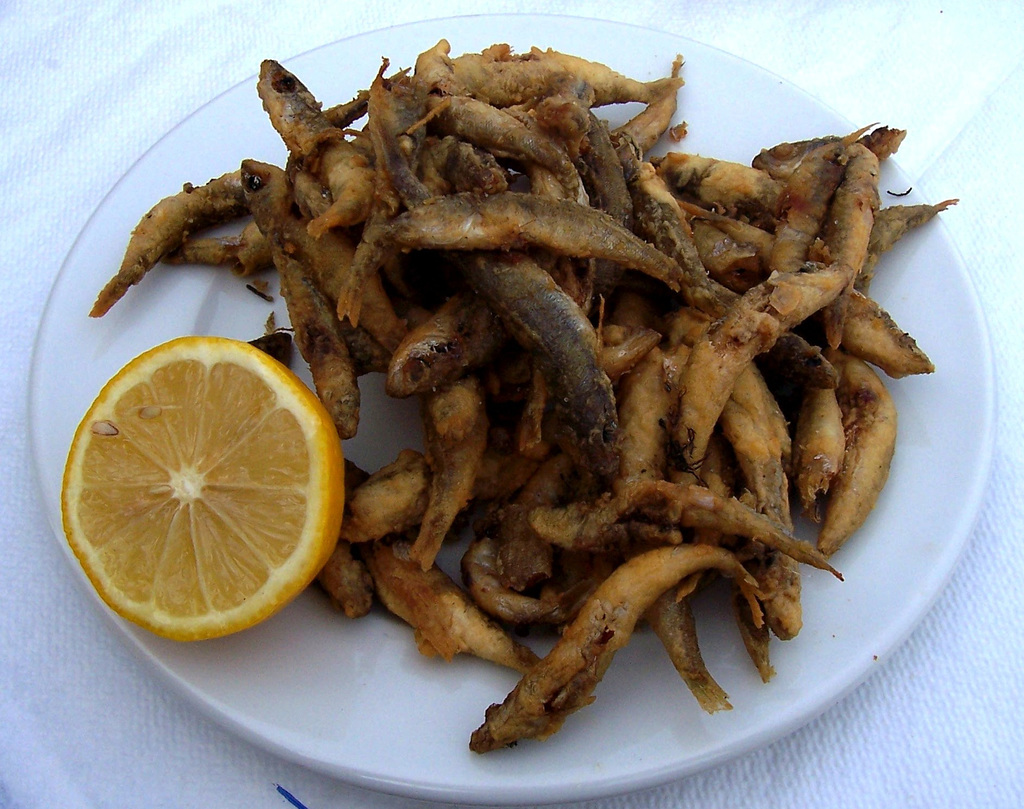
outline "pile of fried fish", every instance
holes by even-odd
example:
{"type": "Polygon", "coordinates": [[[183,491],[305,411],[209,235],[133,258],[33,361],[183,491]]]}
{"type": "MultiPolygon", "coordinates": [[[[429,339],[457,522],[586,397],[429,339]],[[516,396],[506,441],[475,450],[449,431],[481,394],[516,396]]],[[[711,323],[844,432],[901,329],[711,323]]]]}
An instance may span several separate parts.
{"type": "Polygon", "coordinates": [[[100,317],[158,262],[226,266],[242,277],[275,272],[291,324],[254,342],[291,334],[342,440],[355,436],[359,422],[360,376],[383,373],[389,396],[419,398],[424,450],[407,449],[372,475],[348,464],[346,517],[336,549],[318,581],[348,617],[365,615],[376,600],[413,627],[419,651],[447,659],[466,652],[518,671],[523,679],[471,735],[470,749],[482,752],[556,732],[569,714],[588,704],[611,659],[641,623],[650,626],[700,706],[710,712],[732,707],[698,650],[692,599],[712,582],[728,588],[739,636],[763,681],[773,676],[768,638],[792,639],[801,628],[801,564],[837,573],[829,559],[868,517],[886,480],[896,441],[897,414],[882,378],[933,372],[929,358],[868,293],[878,260],[896,241],[950,204],[880,206],[879,163],[896,151],[906,133],[885,126],[773,146],[744,164],[676,151],[654,157],[655,144],[682,139],[686,125],[675,125],[681,59],[657,81],[635,81],[602,64],[546,49],[517,54],[506,44],[453,58],[444,39],[405,69],[391,72],[386,59],[369,87],[349,102],[325,109],[296,76],[270,59],[261,65],[257,94],[289,153],[284,168],[245,159],[237,170],[158,202],[132,233],[122,267],[99,295],[91,314],[100,317]],[[553,646],[542,658],[521,640],[526,628],[552,627],[553,646]],[[460,582],[436,564],[444,543],[462,550],[460,582]],[[596,111],[630,103],[636,116],[612,127],[596,111]],[[794,515],[811,525],[814,542],[794,536],[794,515]],[[212,236],[205,229],[238,221],[232,236],[212,236]]]}

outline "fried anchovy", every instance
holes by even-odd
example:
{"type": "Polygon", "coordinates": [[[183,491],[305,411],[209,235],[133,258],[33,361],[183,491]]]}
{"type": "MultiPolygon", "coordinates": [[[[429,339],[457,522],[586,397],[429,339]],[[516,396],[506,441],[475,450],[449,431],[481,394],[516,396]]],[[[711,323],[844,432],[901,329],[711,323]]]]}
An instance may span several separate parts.
{"type": "Polygon", "coordinates": [[[802,582],[799,568],[795,560],[780,552],[772,551],[760,559],[748,564],[757,583],[765,622],[773,633],[782,640],[789,640],[796,637],[802,627],[802,604],[801,600],[802,582]]]}
{"type": "Polygon", "coordinates": [[[292,189],[283,170],[274,165],[246,159],[241,166],[247,187],[247,199],[257,226],[273,248],[293,257],[305,267],[305,271],[332,301],[336,296],[339,283],[353,259],[355,247],[345,234],[333,233],[322,239],[316,239],[307,233],[307,220],[295,211],[292,204],[292,189]]]}
{"type": "Polygon", "coordinates": [[[576,170],[568,156],[551,138],[527,125],[508,112],[464,95],[431,100],[431,111],[435,113],[430,122],[430,129],[441,134],[454,136],[487,150],[496,157],[511,160],[525,167],[536,165],[548,170],[556,177],[568,196],[575,198],[579,180],[576,170]]]}
{"type": "Polygon", "coordinates": [[[705,545],[686,545],[652,550],[634,557],[616,569],[594,592],[548,654],[528,671],[504,701],[487,709],[484,722],[471,736],[470,749],[479,753],[487,752],[526,738],[545,739],[560,729],[568,715],[593,702],[593,691],[602,678],[616,652],[628,642],[638,621],[659,596],[685,577],[697,571],[715,568],[752,588],[753,583],[742,566],[730,552],[705,545]]]}
{"type": "Polygon", "coordinates": [[[216,178],[201,186],[186,184],[181,192],[163,199],[147,212],[133,230],[118,272],[102,289],[89,313],[90,317],[101,317],[135,284],[166,255],[181,246],[190,233],[243,216],[247,211],[240,174],[237,170],[216,178]]]}
{"type": "Polygon", "coordinates": [[[794,142],[781,143],[771,148],[762,150],[752,161],[752,167],[765,171],[775,179],[785,182],[808,154],[824,146],[835,144],[846,146],[857,141],[874,153],[879,160],[886,159],[896,152],[906,135],[906,131],[883,126],[873,129],[869,125],[845,136],[832,135],[794,142]]]}
{"type": "Polygon", "coordinates": [[[424,128],[413,126],[426,115],[427,94],[424,86],[402,74],[390,79],[383,75],[389,64],[385,58],[370,88],[368,129],[378,164],[386,180],[406,206],[412,207],[425,201],[431,195],[417,177],[414,168],[425,134],[424,128]]]}
{"type": "Polygon", "coordinates": [[[378,542],[364,550],[365,559],[373,577],[377,594],[388,609],[415,629],[418,648],[426,655],[438,655],[448,662],[458,653],[467,653],[525,673],[537,662],[537,656],[527,647],[514,640],[504,629],[482,612],[463,590],[435,565],[424,571],[417,562],[408,559],[409,545],[402,540],[389,544],[378,542]]]}
{"type": "Polygon", "coordinates": [[[424,395],[421,399],[425,438],[425,453],[431,472],[431,478],[428,503],[418,533],[409,553],[411,560],[419,563],[424,570],[432,565],[441,546],[459,513],[467,506],[472,498],[477,473],[480,467],[488,436],[488,423],[482,386],[476,376],[466,376],[447,387],[424,395]]]}
{"type": "Polygon", "coordinates": [[[541,588],[537,595],[529,595],[512,589],[503,582],[498,572],[499,566],[497,540],[493,537],[485,535],[476,537],[469,545],[461,561],[461,569],[464,582],[476,602],[489,614],[513,625],[527,626],[533,624],[563,624],[574,615],[584,598],[590,594],[596,585],[590,581],[581,582],[564,590],[553,588],[541,588]]]}
{"type": "Polygon", "coordinates": [[[449,196],[405,212],[393,219],[386,229],[390,239],[405,249],[484,250],[504,250],[535,246],[546,247],[556,252],[582,258],[605,258],[650,275],[677,291],[681,285],[678,268],[672,260],[625,229],[607,214],[568,200],[553,200],[516,192],[495,195],[459,194],[449,196]]]}
{"type": "Polygon", "coordinates": [[[673,194],[684,200],[696,203],[701,206],[721,211],[731,216],[746,216],[753,224],[771,229],[777,214],[783,183],[773,178],[766,172],[738,163],[679,152],[672,152],[661,158],[651,160],[673,194]]]}
{"type": "MultiPolygon", "coordinates": [[[[292,261],[301,266],[303,274],[308,275],[332,307],[354,258],[354,248],[344,232],[333,231],[316,238],[308,233],[308,221],[294,212],[285,174],[278,167],[256,161],[243,161],[243,170],[256,189],[247,191],[255,222],[271,245],[273,255],[292,261]]],[[[388,366],[391,348],[398,343],[390,329],[380,328],[380,340],[363,328],[339,321],[337,327],[354,362],[357,375],[384,370],[388,366]]]]}
{"type": "Polygon", "coordinates": [[[859,274],[866,257],[875,214],[879,207],[878,185],[879,159],[867,148],[859,144],[855,144],[847,149],[845,170],[842,180],[837,189],[830,209],[824,239],[831,261],[853,266],[859,274]]]}
{"type": "Polygon", "coordinates": [[[373,584],[372,579],[364,563],[353,555],[350,543],[340,539],[327,562],[317,575],[317,581],[328,595],[332,603],[349,618],[357,618],[365,615],[371,610],[373,599],[373,584]]]}
{"type": "Polygon", "coordinates": [[[323,115],[320,102],[297,77],[275,60],[267,59],[261,63],[257,86],[257,92],[272,125],[281,137],[290,154],[301,157],[309,154],[319,146],[325,137],[341,136],[323,115]]]}
{"type": "Polygon", "coordinates": [[[808,250],[820,230],[829,208],[829,204],[843,176],[843,164],[844,146],[840,143],[831,143],[813,150],[802,160],[787,180],[780,203],[779,222],[775,232],[775,239],[769,261],[769,271],[790,272],[797,270],[808,257],[808,250]]]}
{"type": "Polygon", "coordinates": [[[717,495],[705,486],[660,480],[634,479],[611,494],[606,494],[593,501],[575,501],[564,506],[542,506],[532,509],[528,518],[530,528],[543,539],[565,549],[598,550],[613,547],[629,533],[620,527],[631,518],[656,525],[718,530],[725,534],[748,537],[783,553],[801,563],[825,570],[840,578],[840,574],[830,566],[825,558],[813,545],[794,538],[776,521],[733,498],[717,495]]]}
{"type": "Polygon", "coordinates": [[[641,163],[635,172],[631,172],[628,184],[634,206],[635,230],[674,262],[680,269],[679,291],[688,305],[715,317],[720,317],[739,296],[710,278],[697,251],[692,235],[683,223],[679,207],[663,180],[649,163],[641,163]]]}
{"type": "Polygon", "coordinates": [[[834,477],[840,469],[845,448],[845,438],[842,421],[842,415],[834,390],[825,388],[805,390],[797,418],[793,446],[792,468],[795,488],[800,498],[804,513],[809,518],[816,522],[820,520],[819,497],[827,492],[834,477]]]}
{"type": "Polygon", "coordinates": [[[567,72],[585,81],[594,91],[593,105],[598,107],[616,103],[638,102],[648,104],[658,101],[668,94],[674,94],[683,84],[682,80],[674,76],[643,82],[624,76],[605,65],[576,56],[548,49],[544,51],[533,47],[530,57],[542,60],[550,60],[557,63],[567,72]]]}
{"type": "Polygon", "coordinates": [[[614,397],[610,381],[598,362],[598,340],[595,330],[580,308],[556,285],[550,275],[528,257],[519,253],[450,253],[450,258],[459,268],[470,287],[488,302],[501,319],[511,336],[525,348],[532,352],[547,384],[553,406],[568,429],[568,448],[601,479],[610,480],[618,470],[618,428],[614,397]]]}
{"type": "Polygon", "coordinates": [[[856,289],[866,294],[874,274],[877,263],[881,255],[890,249],[909,231],[924,224],[949,207],[958,203],[958,199],[949,199],[934,205],[925,204],[913,205],[896,205],[882,208],[876,212],[869,240],[867,256],[862,269],[855,282],[856,289]]]}
{"type": "Polygon", "coordinates": [[[420,325],[410,330],[396,349],[390,361],[385,383],[387,393],[392,396],[402,397],[442,387],[455,381],[468,371],[482,366],[495,357],[508,337],[500,320],[483,298],[469,294],[456,294],[420,325]]]}
{"type": "Polygon", "coordinates": [[[664,477],[666,467],[667,427],[664,417],[671,407],[670,392],[665,384],[663,368],[664,356],[659,348],[653,347],[621,381],[617,393],[617,400],[621,433],[621,453],[619,475],[615,482],[616,488],[631,479],[664,477]]]}
{"type": "Polygon", "coordinates": [[[346,439],[355,435],[358,425],[360,397],[355,368],[333,309],[310,274],[310,269],[287,250],[283,243],[284,221],[290,209],[289,189],[281,170],[251,161],[245,161],[241,170],[248,205],[257,223],[270,240],[274,262],[280,277],[282,294],[286,302],[296,345],[308,365],[318,395],[330,414],[341,438],[346,439]]]}
{"type": "Polygon", "coordinates": [[[211,236],[186,238],[180,246],[162,258],[167,264],[197,264],[229,267],[234,274],[245,277],[273,266],[269,243],[254,222],[249,222],[237,235],[218,237],[211,236]]]}
{"type": "MultiPolygon", "coordinates": [[[[843,178],[835,193],[828,215],[823,238],[830,261],[853,268],[855,274],[848,285],[851,291],[857,275],[861,272],[867,256],[869,242],[875,214],[879,207],[878,179],[879,163],[877,156],[862,144],[856,143],[847,148],[847,160],[843,178]]],[[[822,312],[827,343],[832,347],[838,346],[841,342],[849,295],[843,293],[822,312]]]]}
{"type": "Polygon", "coordinates": [[[594,91],[585,80],[552,60],[538,60],[534,54],[514,55],[508,45],[495,45],[479,53],[467,53],[453,59],[449,56],[450,44],[442,38],[436,46],[419,55],[416,64],[416,74],[433,92],[448,96],[464,95],[473,97],[493,106],[506,108],[529,103],[537,99],[569,92],[585,95],[587,106],[592,105],[595,99],[594,91]]]}
{"type": "Polygon", "coordinates": [[[417,59],[417,75],[423,77],[436,90],[448,95],[470,95],[499,107],[509,107],[568,91],[581,96],[580,85],[586,87],[584,99],[588,106],[601,106],[614,103],[636,102],[649,103],[665,94],[667,85],[679,87],[682,81],[673,78],[642,82],[626,77],[602,64],[551,50],[543,51],[534,47],[528,54],[515,55],[507,44],[495,45],[477,54],[470,53],[451,59],[449,42],[443,40],[417,59]]]}
{"type": "Polygon", "coordinates": [[[616,130],[616,135],[625,135],[632,139],[640,153],[644,154],[653,148],[668,128],[676,112],[678,91],[684,82],[676,76],[681,63],[677,61],[673,66],[673,73],[671,77],[661,80],[662,84],[657,94],[651,96],[643,110],[616,130]]]}
{"type": "Polygon", "coordinates": [[[321,104],[297,77],[274,60],[265,60],[261,65],[257,90],[273,126],[277,130],[292,156],[320,177],[332,194],[332,202],[329,208],[310,223],[311,232],[320,235],[329,227],[356,224],[364,219],[369,209],[374,189],[374,172],[370,153],[359,143],[347,139],[342,129],[333,126],[330,118],[321,111],[321,104]]]}
{"type": "Polygon", "coordinates": [[[931,361],[912,336],[902,330],[888,313],[872,298],[853,290],[848,295],[846,314],[842,334],[842,345],[847,352],[878,367],[892,378],[899,378],[909,375],[933,373],[935,369],[931,361]]]}
{"type": "MultiPolygon", "coordinates": [[[[590,112],[588,129],[584,146],[575,162],[579,175],[592,206],[607,213],[629,231],[633,229],[633,206],[620,161],[606,124],[590,112]]],[[[600,260],[595,263],[594,292],[599,295],[606,295],[617,286],[622,270],[621,266],[610,260],[600,260]]]]}
{"type": "Polygon", "coordinates": [[[737,378],[731,395],[722,410],[720,424],[723,434],[732,447],[747,488],[754,497],[755,508],[789,530],[792,526],[789,503],[789,481],[785,471],[791,452],[791,440],[784,416],[756,366],[751,362],[737,378]]]}
{"type": "Polygon", "coordinates": [[[275,263],[281,276],[282,293],[286,301],[296,345],[309,366],[312,379],[318,396],[330,414],[340,437],[347,440],[356,434],[359,417],[360,395],[355,367],[339,328],[333,309],[311,279],[301,275],[302,268],[294,262],[275,257],[275,263]]]}
{"type": "Polygon", "coordinates": [[[677,600],[674,592],[670,590],[661,595],[645,613],[645,618],[667,651],[674,666],[703,710],[709,713],[732,709],[726,693],[714,679],[706,667],[698,645],[696,623],[688,599],[677,600]]]}
{"type": "Polygon", "coordinates": [[[682,381],[678,420],[674,427],[673,436],[682,470],[692,472],[698,469],[712,431],[732,391],[736,378],[754,357],[772,347],[780,336],[837,298],[852,280],[854,269],[847,266],[814,269],[808,264],[803,272],[776,274],[743,295],[724,317],[707,330],[695,344],[686,364],[682,381]]]}
{"type": "Polygon", "coordinates": [[[429,498],[430,473],[424,456],[415,450],[407,449],[399,452],[396,459],[375,472],[364,481],[346,491],[345,514],[340,535],[340,539],[354,543],[365,543],[380,539],[390,534],[406,532],[421,522],[429,498]]]}
{"type": "Polygon", "coordinates": [[[897,435],[897,412],[891,396],[877,374],[864,362],[855,358],[836,354],[833,359],[841,373],[837,396],[842,413],[846,444],[842,468],[833,480],[825,515],[818,538],[818,547],[826,555],[834,554],[864,522],[874,507],[888,477],[897,435]]]}

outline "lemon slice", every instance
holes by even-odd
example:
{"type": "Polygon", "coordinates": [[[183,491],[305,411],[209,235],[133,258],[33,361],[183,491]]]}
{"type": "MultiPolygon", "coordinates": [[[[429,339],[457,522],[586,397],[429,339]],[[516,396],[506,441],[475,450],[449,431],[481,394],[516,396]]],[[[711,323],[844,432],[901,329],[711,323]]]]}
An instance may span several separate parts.
{"type": "Polygon", "coordinates": [[[65,469],[62,492],[62,518],[68,542],[101,598],[119,615],[167,638],[193,640],[222,636],[254,625],[282,608],[311,582],[336,545],[344,503],[342,448],[336,430],[316,395],[282,364],[247,343],[216,337],[184,337],[165,343],[133,359],[106,384],[76,430],[65,469]]]}

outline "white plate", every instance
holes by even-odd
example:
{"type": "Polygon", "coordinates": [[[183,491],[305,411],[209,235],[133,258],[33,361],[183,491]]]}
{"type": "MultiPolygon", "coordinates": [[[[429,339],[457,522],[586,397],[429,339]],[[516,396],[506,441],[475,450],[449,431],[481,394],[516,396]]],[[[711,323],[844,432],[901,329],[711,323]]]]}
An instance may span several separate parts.
{"type": "MultiPolygon", "coordinates": [[[[404,795],[464,802],[525,803],[582,799],[654,785],[715,764],[781,737],[809,721],[863,680],[908,634],[943,588],[970,533],[989,467],[993,419],[992,367],[983,320],[968,275],[940,221],[910,236],[885,258],[872,289],[901,325],[917,337],[939,372],[891,384],[900,412],[899,443],[888,486],[867,525],[836,560],[847,581],[809,570],[805,578],[805,628],[793,642],[772,644],[776,679],[763,686],[754,673],[723,605],[713,596],[700,606],[699,627],[708,667],[730,695],[734,711],[703,715],[648,632],[640,634],[616,659],[596,693],[596,703],[571,717],[556,737],[481,756],[468,751],[468,740],[489,704],[504,699],[516,676],[467,657],[449,665],[418,655],[407,627],[382,614],[351,622],[331,611],[319,593],[310,592],[266,624],[230,638],[190,645],[167,642],[112,617],[112,625],[158,674],[216,719],[259,745],[351,783],[404,795]]],[[[236,167],[244,156],[283,163],[284,150],[264,115],[252,80],[224,93],[177,126],[140,159],[106,197],[76,242],[55,282],[36,341],[29,408],[35,464],[50,521],[63,546],[58,502],[62,465],[76,423],[105,380],[136,353],[177,335],[211,333],[247,339],[260,334],[270,308],[226,273],[200,268],[157,268],[101,321],[85,317],[95,295],[118,265],[128,234],[148,207],[186,182],[199,183],[236,167]]],[[[310,52],[285,62],[327,104],[346,100],[371,79],[385,55],[394,67],[411,65],[416,54],[446,36],[455,54],[507,41],[520,50],[549,46],[605,62],[628,75],[651,79],[665,74],[677,52],[686,58],[680,116],[690,123],[685,149],[744,162],[771,143],[852,129],[852,125],[775,76],[720,51],[667,34],[616,24],[555,17],[513,16],[432,21],[366,34],[310,52]]],[[[371,469],[389,460],[416,431],[414,409],[383,402],[379,386],[367,380],[361,434],[346,446],[348,457],[371,469]]],[[[910,185],[891,163],[884,167],[882,190],[903,191],[910,185]]]]}

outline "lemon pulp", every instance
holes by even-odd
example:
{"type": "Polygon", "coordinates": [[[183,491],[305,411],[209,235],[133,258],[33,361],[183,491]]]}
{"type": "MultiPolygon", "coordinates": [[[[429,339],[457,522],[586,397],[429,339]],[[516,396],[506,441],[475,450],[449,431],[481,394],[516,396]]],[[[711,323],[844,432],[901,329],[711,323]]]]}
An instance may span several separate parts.
{"type": "Polygon", "coordinates": [[[98,593],[117,613],[157,633],[180,640],[213,637],[246,628],[276,612],[310,583],[333,549],[340,525],[344,494],[341,444],[327,413],[311,391],[284,366],[246,343],[221,338],[191,337],[171,341],[136,358],[109,381],[83,419],[73,441],[64,476],[62,510],[67,539],[98,593]]]}

